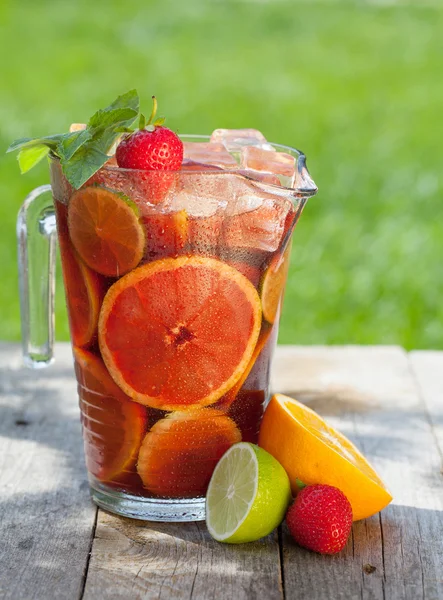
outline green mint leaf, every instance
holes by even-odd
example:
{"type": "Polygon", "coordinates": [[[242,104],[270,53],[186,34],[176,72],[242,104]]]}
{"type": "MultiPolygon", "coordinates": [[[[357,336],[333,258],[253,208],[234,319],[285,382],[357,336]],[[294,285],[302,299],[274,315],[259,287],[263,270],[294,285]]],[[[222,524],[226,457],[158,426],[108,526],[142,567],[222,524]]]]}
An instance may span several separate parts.
{"type": "Polygon", "coordinates": [[[109,154],[114,144],[117,142],[121,135],[115,128],[109,128],[93,136],[91,143],[98,149],[104,153],[109,154]]]}
{"type": "Polygon", "coordinates": [[[91,139],[91,133],[87,129],[66,134],[59,142],[56,149],[57,155],[65,161],[70,160],[81,146],[83,145],[91,139]]]}
{"type": "Polygon", "coordinates": [[[130,108],[134,110],[138,113],[139,111],[140,103],[138,93],[136,89],[133,89],[124,94],[120,96],[104,110],[112,110],[120,108],[130,108]]]}
{"type": "Polygon", "coordinates": [[[8,148],[6,152],[11,152],[22,148],[35,146],[40,145],[46,145],[50,148],[55,150],[56,147],[59,142],[66,134],[55,134],[57,135],[48,136],[40,138],[20,138],[14,141],[8,148]]]}
{"type": "Polygon", "coordinates": [[[146,118],[144,114],[142,113],[140,113],[139,122],[139,130],[141,130],[145,129],[146,123],[146,118]]]}
{"type": "Polygon", "coordinates": [[[97,111],[90,119],[88,123],[88,129],[92,129],[103,130],[112,127],[131,125],[137,117],[138,112],[131,108],[117,108],[119,109],[108,110],[106,109],[97,111]]]}
{"type": "Polygon", "coordinates": [[[107,162],[109,156],[92,143],[90,141],[79,148],[72,159],[68,160],[61,159],[61,163],[64,174],[68,180],[75,189],[79,188],[95,173],[107,162]]]}
{"type": "Polygon", "coordinates": [[[32,146],[24,147],[20,149],[18,156],[18,160],[20,168],[21,173],[23,174],[27,172],[45,157],[50,151],[49,146],[45,145],[34,145],[32,146]]]}
{"type": "Polygon", "coordinates": [[[64,174],[73,187],[78,190],[89,178],[105,164],[109,158],[108,153],[124,132],[132,132],[131,125],[136,121],[139,111],[139,97],[136,90],[131,90],[120,96],[106,108],[99,110],[91,117],[85,130],[37,138],[21,138],[14,141],[6,152],[20,150],[19,161],[22,172],[27,171],[50,152],[59,157],[64,174]]]}

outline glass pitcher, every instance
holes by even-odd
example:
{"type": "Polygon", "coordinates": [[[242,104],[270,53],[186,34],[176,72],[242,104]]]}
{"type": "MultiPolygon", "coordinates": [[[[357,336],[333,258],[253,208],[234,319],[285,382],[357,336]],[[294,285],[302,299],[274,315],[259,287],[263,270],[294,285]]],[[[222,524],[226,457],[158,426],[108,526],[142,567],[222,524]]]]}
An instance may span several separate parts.
{"type": "MultiPolygon", "coordinates": [[[[56,235],[60,250],[82,423],[86,462],[93,499],[99,506],[122,515],[147,520],[184,521],[205,519],[205,492],[217,461],[231,445],[242,440],[256,443],[263,409],[268,399],[271,357],[276,343],[293,231],[308,198],[318,191],[307,170],[303,153],[272,143],[273,151],[295,158],[295,172],[291,183],[261,165],[260,170],[218,167],[185,160],[179,172],[142,171],[118,168],[112,159],[78,190],[71,188],[56,157],[49,158],[51,183],[31,191],[19,212],[17,229],[19,250],[20,292],[24,360],[28,367],[45,368],[53,360],[56,235]]],[[[182,136],[183,141],[207,142],[206,137],[182,136]]]]}

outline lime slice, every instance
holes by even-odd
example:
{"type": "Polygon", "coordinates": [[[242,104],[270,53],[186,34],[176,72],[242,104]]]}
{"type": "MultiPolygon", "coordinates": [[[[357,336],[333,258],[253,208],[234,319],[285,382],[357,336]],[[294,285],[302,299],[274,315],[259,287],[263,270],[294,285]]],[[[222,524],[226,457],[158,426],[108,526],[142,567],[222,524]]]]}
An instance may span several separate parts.
{"type": "Polygon", "coordinates": [[[266,451],[250,443],[240,442],[232,446],[219,461],[214,471],[208,488],[206,500],[206,522],[210,535],[219,542],[240,543],[254,541],[267,535],[277,527],[282,521],[291,498],[289,478],[280,463],[266,451]]]}

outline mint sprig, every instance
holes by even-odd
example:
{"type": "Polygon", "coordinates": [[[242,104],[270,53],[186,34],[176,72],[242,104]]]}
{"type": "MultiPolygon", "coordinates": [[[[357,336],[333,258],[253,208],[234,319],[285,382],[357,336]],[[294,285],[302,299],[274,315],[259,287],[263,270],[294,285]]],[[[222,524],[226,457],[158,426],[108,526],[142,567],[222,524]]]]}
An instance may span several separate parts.
{"type": "Polygon", "coordinates": [[[45,157],[49,153],[59,157],[63,171],[67,179],[76,190],[80,187],[108,161],[110,150],[123,131],[128,131],[139,115],[139,97],[136,90],[132,90],[120,96],[106,108],[98,110],[89,120],[85,130],[36,138],[22,138],[14,141],[6,152],[19,151],[18,158],[20,168],[22,173],[27,172],[45,157]]]}

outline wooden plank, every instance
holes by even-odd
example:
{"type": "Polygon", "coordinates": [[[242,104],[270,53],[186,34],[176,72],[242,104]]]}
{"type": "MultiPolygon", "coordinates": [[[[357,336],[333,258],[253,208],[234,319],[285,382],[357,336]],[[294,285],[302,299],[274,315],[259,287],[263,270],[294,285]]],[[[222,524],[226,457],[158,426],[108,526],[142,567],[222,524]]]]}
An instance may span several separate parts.
{"type": "Polygon", "coordinates": [[[439,450],[443,461],[443,352],[439,351],[414,351],[409,354],[411,365],[424,401],[439,450]]]}
{"type": "Polygon", "coordinates": [[[287,598],[341,599],[346,600],[364,598],[398,600],[443,599],[443,488],[440,470],[440,457],[428,418],[405,352],[397,347],[379,347],[307,348],[283,347],[278,350],[274,371],[274,388],[304,402],[327,418],[330,423],[342,431],[358,445],[374,465],[393,493],[395,502],[380,514],[354,525],[352,538],[343,554],[331,558],[314,555],[295,546],[284,529],[283,534],[284,556],[284,583],[287,598]]]}
{"type": "Polygon", "coordinates": [[[203,523],[166,524],[162,523],[143,523],[114,516],[100,510],[85,589],[84,600],[97,600],[110,598],[114,600],[159,599],[218,599],[248,600],[256,598],[275,600],[283,598],[277,532],[265,539],[255,543],[239,546],[230,546],[216,543],[210,537],[203,523]]]}
{"type": "Polygon", "coordinates": [[[96,512],[89,498],[83,455],[76,390],[73,374],[71,350],[66,343],[56,347],[56,363],[46,370],[32,371],[21,367],[21,349],[15,344],[2,343],[0,350],[0,599],[5,600],[39,600],[53,598],[71,600],[81,597],[83,577],[91,542],[96,512]]]}

